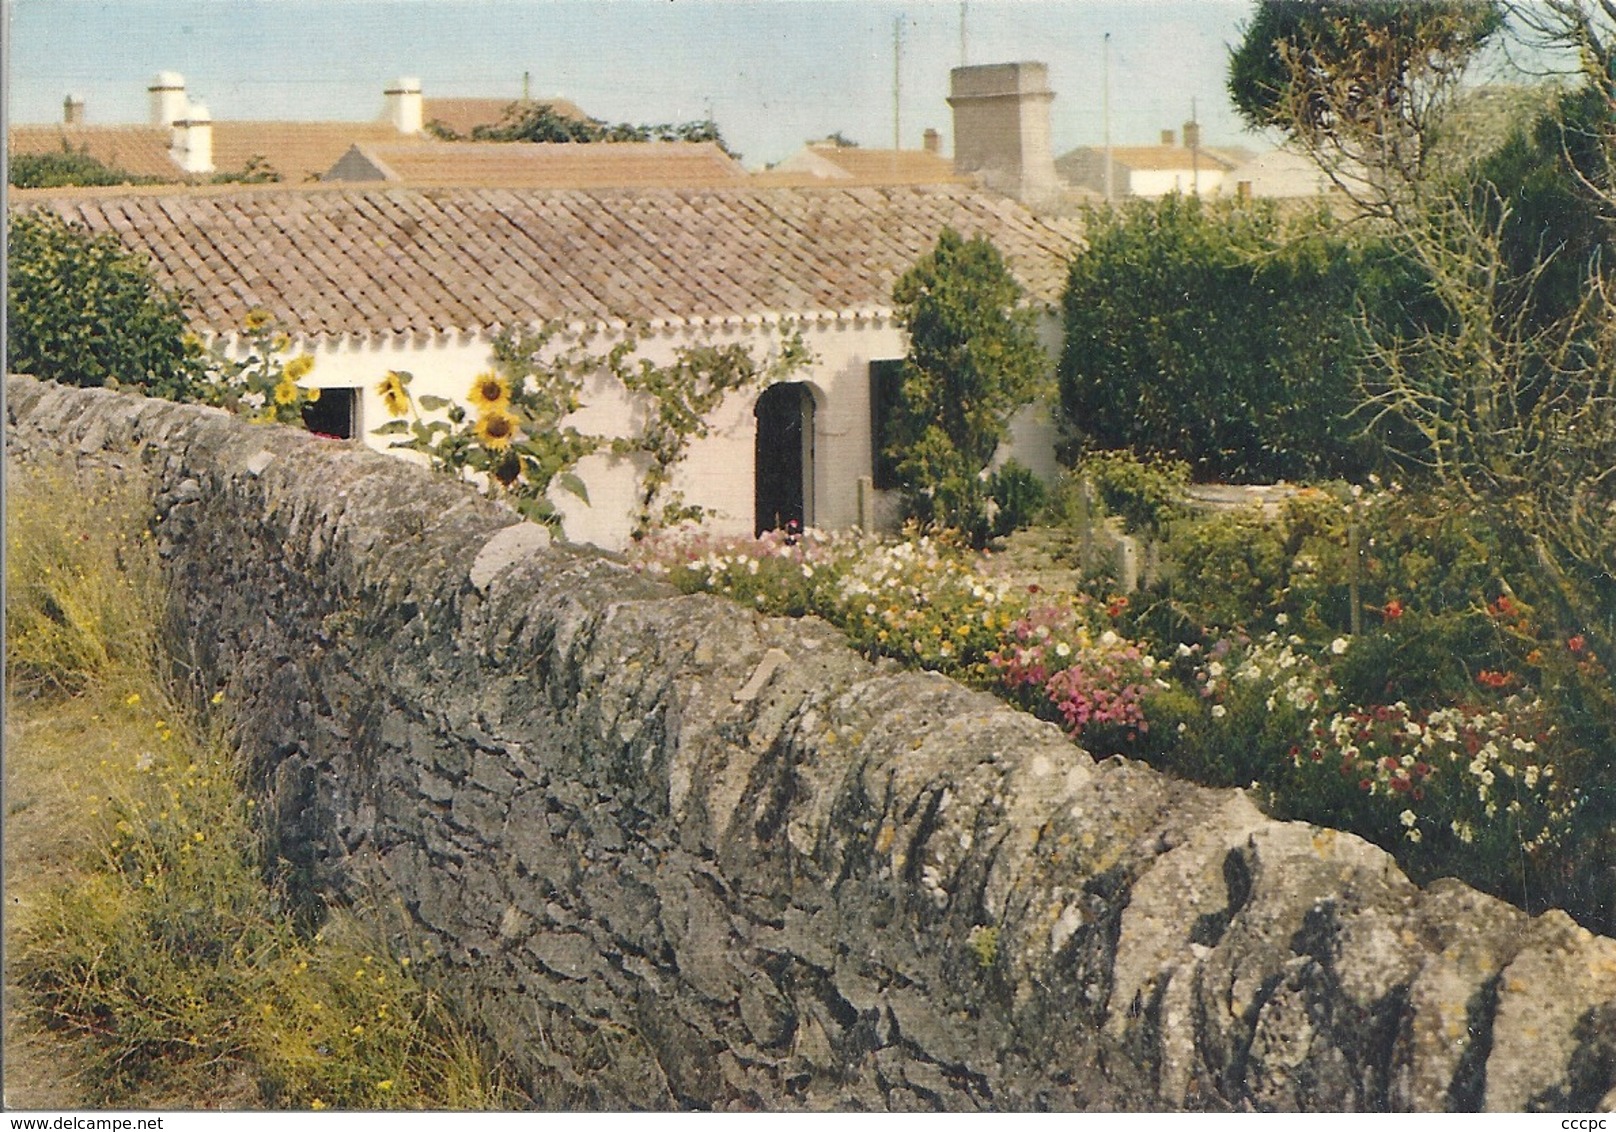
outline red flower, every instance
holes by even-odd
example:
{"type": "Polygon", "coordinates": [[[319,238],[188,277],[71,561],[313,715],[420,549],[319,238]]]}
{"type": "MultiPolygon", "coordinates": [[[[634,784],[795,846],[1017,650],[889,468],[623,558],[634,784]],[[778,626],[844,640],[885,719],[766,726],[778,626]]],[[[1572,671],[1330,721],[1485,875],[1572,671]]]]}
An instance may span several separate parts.
{"type": "Polygon", "coordinates": [[[1394,599],[1387,602],[1382,611],[1383,617],[1386,621],[1392,621],[1401,617],[1404,612],[1404,607],[1400,600],[1394,599]]]}
{"type": "Polygon", "coordinates": [[[1124,596],[1112,597],[1107,606],[1107,612],[1110,617],[1115,618],[1121,615],[1123,611],[1127,609],[1129,604],[1128,598],[1124,596]]]}
{"type": "Polygon", "coordinates": [[[1372,787],[1372,783],[1370,779],[1360,779],[1359,788],[1365,792],[1369,792],[1372,787]]]}
{"type": "Polygon", "coordinates": [[[1382,766],[1387,770],[1395,770],[1399,767],[1399,762],[1396,758],[1388,756],[1382,760],[1382,766]]]}
{"type": "Polygon", "coordinates": [[[1488,607],[1493,615],[1501,617],[1508,616],[1514,613],[1514,607],[1508,595],[1500,595],[1498,599],[1488,607]]]}
{"type": "Polygon", "coordinates": [[[1482,670],[1477,677],[1477,682],[1486,687],[1497,689],[1505,688],[1515,680],[1513,674],[1490,670],[1482,670]]]}
{"type": "Polygon", "coordinates": [[[1585,638],[1582,634],[1576,634],[1567,639],[1567,646],[1570,651],[1574,653],[1579,653],[1583,652],[1586,644],[1585,638]]]}

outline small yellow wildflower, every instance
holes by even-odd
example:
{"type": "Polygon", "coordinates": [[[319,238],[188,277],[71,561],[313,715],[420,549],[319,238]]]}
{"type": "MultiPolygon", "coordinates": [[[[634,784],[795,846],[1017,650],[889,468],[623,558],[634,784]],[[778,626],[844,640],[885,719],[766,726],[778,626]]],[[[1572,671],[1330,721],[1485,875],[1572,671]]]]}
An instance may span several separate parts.
{"type": "Polygon", "coordinates": [[[384,1092],[389,1091],[393,1088],[395,1082],[391,1079],[385,1079],[376,1083],[376,1088],[380,1091],[384,1092]]]}
{"type": "Polygon", "coordinates": [[[126,706],[133,706],[139,703],[141,699],[139,693],[130,693],[124,700],[126,706]]]}
{"type": "Polygon", "coordinates": [[[284,380],[295,382],[299,381],[309,373],[314,367],[314,358],[307,353],[301,354],[287,362],[283,371],[284,380]]]}
{"type": "Polygon", "coordinates": [[[317,1111],[324,1110],[326,1106],[322,1099],[315,1097],[312,1101],[310,1106],[312,1110],[317,1111]]]}
{"type": "Polygon", "coordinates": [[[482,411],[497,406],[503,409],[509,404],[511,392],[508,380],[492,371],[477,375],[471,386],[468,397],[473,406],[482,411]]]}
{"type": "Polygon", "coordinates": [[[388,413],[394,417],[403,417],[409,411],[409,397],[406,391],[407,376],[398,371],[388,371],[384,378],[374,389],[381,398],[388,413]]]}
{"type": "Polygon", "coordinates": [[[502,450],[508,447],[515,438],[518,419],[497,405],[486,410],[477,420],[475,430],[478,437],[488,448],[502,450]]]}
{"type": "Polygon", "coordinates": [[[193,841],[200,843],[205,840],[205,834],[199,830],[193,833],[193,841]]]}
{"type": "Polygon", "coordinates": [[[268,311],[261,308],[255,308],[246,315],[243,324],[245,329],[249,332],[256,332],[262,330],[271,324],[272,318],[268,311]]]}
{"type": "Polygon", "coordinates": [[[221,690],[218,691],[211,697],[210,702],[215,705],[222,703],[225,697],[224,692],[221,690]]]}
{"type": "Polygon", "coordinates": [[[363,1024],[355,1024],[351,1030],[351,1034],[355,1036],[363,1035],[365,1028],[363,1024]]]}

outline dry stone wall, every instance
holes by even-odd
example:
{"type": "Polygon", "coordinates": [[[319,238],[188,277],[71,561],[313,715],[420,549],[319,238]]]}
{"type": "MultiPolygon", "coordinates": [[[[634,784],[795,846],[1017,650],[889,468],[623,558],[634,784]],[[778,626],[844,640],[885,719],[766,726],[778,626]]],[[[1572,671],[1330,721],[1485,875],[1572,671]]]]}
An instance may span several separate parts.
{"type": "Polygon", "coordinates": [[[552,1105],[657,1108],[1506,1110],[1610,1107],[1616,1095],[1616,946],[1553,912],[1534,918],[1450,881],[1417,889],[1383,852],[1349,835],[1268,820],[1240,793],[1188,786],[1121,759],[1097,764],[1052,728],[946,680],[864,661],[820,622],[767,619],[714,599],[680,596],[603,556],[561,547],[461,487],[380,454],[189,407],[9,379],[9,461],[58,456],[149,473],[156,535],[172,582],[174,633],[200,691],[225,690],[279,865],[297,891],[387,893],[445,983],[552,1105]]]}

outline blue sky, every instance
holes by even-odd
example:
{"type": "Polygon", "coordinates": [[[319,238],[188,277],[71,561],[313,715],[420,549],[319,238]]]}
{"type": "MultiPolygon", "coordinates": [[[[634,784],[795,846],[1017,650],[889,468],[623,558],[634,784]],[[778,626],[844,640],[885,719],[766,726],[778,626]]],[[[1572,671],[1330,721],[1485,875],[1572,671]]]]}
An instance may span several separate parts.
{"type": "MultiPolygon", "coordinates": [[[[962,5],[954,0],[424,0],[9,0],[9,115],[12,122],[56,122],[67,92],[86,98],[90,123],[140,122],[146,117],[146,88],[158,70],[178,70],[216,118],[373,118],[381,112],[383,88],[397,75],[418,75],[428,95],[517,96],[529,71],[534,94],[567,96],[597,118],[655,123],[714,116],[727,141],[753,166],[783,158],[806,140],[838,130],[868,146],[892,144],[894,22],[901,18],[900,121],[904,146],[918,147],[923,128],[934,125],[951,138],[947,71],[960,62],[962,5]]],[[[1247,143],[1223,90],[1225,58],[1253,4],[1248,0],[972,0],[964,8],[968,60],[974,64],[1037,59],[1050,66],[1055,152],[1102,139],[1102,42],[1111,33],[1112,135],[1117,144],[1152,142],[1162,128],[1177,128],[1196,108],[1208,144],[1247,143]]]]}

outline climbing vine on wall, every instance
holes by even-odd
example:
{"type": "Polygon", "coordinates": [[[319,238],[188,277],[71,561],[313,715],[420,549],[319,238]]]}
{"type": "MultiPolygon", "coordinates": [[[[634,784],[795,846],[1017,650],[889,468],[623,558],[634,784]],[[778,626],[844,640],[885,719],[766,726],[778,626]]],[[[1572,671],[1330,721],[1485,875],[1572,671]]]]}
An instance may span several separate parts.
{"type": "Polygon", "coordinates": [[[693,442],[710,434],[710,416],[732,392],[762,387],[782,379],[811,359],[797,332],[789,329],[761,361],[746,344],[684,347],[669,364],[658,364],[639,354],[639,337],[628,332],[602,352],[595,347],[595,332],[576,334],[554,323],[502,332],[494,342],[494,368],[475,377],[464,401],[410,392],[411,373],[391,370],[375,388],[393,419],[374,431],[379,435],[397,437],[389,447],[419,452],[435,470],[478,480],[490,496],[504,499],[527,518],[561,532],[562,515],[551,498],[552,489],[565,490],[588,502],[587,488],[574,469],[584,457],[608,447],[615,455],[646,459],[637,490],[633,532],[636,539],[656,528],[705,517],[671,485],[673,473],[693,442]],[[613,440],[583,432],[563,421],[581,408],[584,383],[591,374],[608,374],[645,404],[645,422],[637,435],[613,440]]]}

